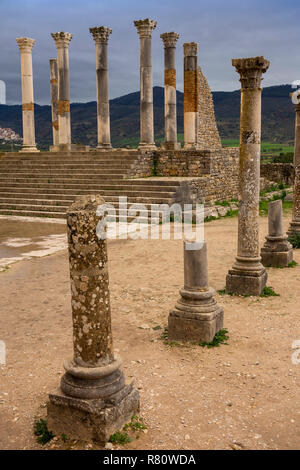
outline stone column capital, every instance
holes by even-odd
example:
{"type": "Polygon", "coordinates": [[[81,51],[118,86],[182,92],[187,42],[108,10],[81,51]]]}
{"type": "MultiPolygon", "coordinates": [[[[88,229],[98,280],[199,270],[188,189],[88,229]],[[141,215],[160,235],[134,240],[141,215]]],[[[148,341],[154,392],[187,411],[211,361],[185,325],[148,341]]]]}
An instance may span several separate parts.
{"type": "Polygon", "coordinates": [[[33,47],[36,41],[33,39],[25,37],[21,38],[16,38],[16,43],[17,41],[20,51],[21,52],[32,52],[33,47]]]}
{"type": "Polygon", "coordinates": [[[66,48],[68,47],[73,36],[71,33],[65,32],[57,32],[55,33],[51,33],[51,35],[55,42],[57,47],[62,47],[66,48]]]}
{"type": "Polygon", "coordinates": [[[138,34],[139,34],[140,38],[145,37],[152,37],[152,33],[155,28],[156,28],[157,22],[153,20],[147,18],[147,19],[140,20],[136,20],[134,21],[134,25],[136,26],[138,34]]]}
{"type": "Polygon", "coordinates": [[[197,56],[198,47],[198,43],[192,42],[188,43],[184,43],[183,45],[184,51],[184,56],[197,56]]]}
{"type": "Polygon", "coordinates": [[[89,28],[90,32],[92,35],[96,43],[100,43],[107,44],[108,42],[109,36],[112,32],[112,29],[102,26],[97,27],[89,28]]]}
{"type": "Polygon", "coordinates": [[[232,64],[235,68],[237,72],[240,76],[240,81],[242,85],[242,89],[251,89],[260,88],[262,78],[262,74],[266,72],[269,68],[270,62],[262,56],[257,56],[259,57],[248,58],[232,59],[232,64]]]}
{"type": "Polygon", "coordinates": [[[176,47],[176,44],[179,37],[179,34],[175,32],[168,32],[160,35],[161,38],[164,44],[164,46],[165,48],[176,47]]]}

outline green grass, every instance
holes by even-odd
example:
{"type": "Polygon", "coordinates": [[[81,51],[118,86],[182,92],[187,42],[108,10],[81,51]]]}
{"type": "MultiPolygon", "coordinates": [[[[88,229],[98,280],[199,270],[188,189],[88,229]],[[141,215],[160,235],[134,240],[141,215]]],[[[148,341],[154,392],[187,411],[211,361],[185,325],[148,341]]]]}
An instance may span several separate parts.
{"type": "MultiPolygon", "coordinates": [[[[272,161],[280,163],[281,162],[288,162],[292,161],[294,151],[294,147],[292,145],[266,142],[261,142],[261,160],[267,160],[272,161]]],[[[225,147],[239,147],[240,143],[239,139],[222,139],[222,145],[225,147]]]]}
{"type": "Polygon", "coordinates": [[[260,295],[260,297],[266,298],[264,297],[280,296],[280,294],[277,294],[271,286],[265,286],[263,290],[260,295]]]}
{"type": "Polygon", "coordinates": [[[125,445],[133,440],[131,436],[134,435],[135,438],[138,439],[141,431],[142,431],[148,428],[144,423],[142,418],[136,415],[133,415],[130,422],[125,424],[122,429],[117,431],[111,435],[109,441],[113,444],[125,445]]]}
{"type": "Polygon", "coordinates": [[[111,435],[109,441],[110,442],[113,444],[119,444],[123,445],[128,443],[132,441],[127,432],[118,430],[118,431],[111,435]]]}
{"type": "Polygon", "coordinates": [[[295,235],[289,236],[288,240],[292,245],[294,249],[299,249],[300,247],[300,234],[293,234],[295,235]]]}
{"type": "Polygon", "coordinates": [[[7,271],[9,268],[10,267],[6,265],[1,268],[0,269],[0,274],[2,271],[2,273],[7,271]]]}
{"type": "Polygon", "coordinates": [[[227,344],[229,343],[226,342],[229,338],[228,334],[227,336],[228,330],[224,329],[221,329],[220,331],[216,333],[212,341],[208,343],[204,342],[199,343],[200,346],[203,347],[211,348],[214,347],[218,347],[222,344],[228,345],[227,344]]]}
{"type": "Polygon", "coordinates": [[[41,420],[36,421],[34,425],[34,433],[37,437],[37,442],[41,444],[45,444],[53,439],[54,435],[51,431],[48,430],[47,425],[47,421],[43,419],[39,419],[41,420]]]}

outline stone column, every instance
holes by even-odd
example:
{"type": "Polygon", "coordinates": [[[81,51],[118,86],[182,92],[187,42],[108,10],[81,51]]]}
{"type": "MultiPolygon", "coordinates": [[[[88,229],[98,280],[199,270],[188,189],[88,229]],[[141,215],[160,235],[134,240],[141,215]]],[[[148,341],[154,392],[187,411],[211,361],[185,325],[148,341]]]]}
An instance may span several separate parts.
{"type": "Polygon", "coordinates": [[[213,296],[215,291],[209,287],[208,278],[207,244],[205,240],[201,249],[192,249],[197,247],[198,243],[194,243],[184,242],[184,288],[180,290],[181,297],[176,304],[175,309],[170,312],[168,320],[168,338],[171,340],[184,340],[202,342],[208,342],[212,341],[215,335],[223,326],[223,308],[219,306],[213,296]]]}
{"type": "Polygon", "coordinates": [[[126,386],[124,375],[120,369],[121,359],[113,350],[107,258],[107,248],[106,239],[98,238],[97,230],[104,216],[97,216],[97,207],[106,203],[98,194],[79,197],[70,207],[67,213],[67,222],[72,303],[74,356],[72,360],[64,362],[66,372],[61,380],[61,387],[49,395],[48,412],[48,428],[57,435],[64,433],[69,437],[82,440],[91,440],[104,444],[115,431],[122,428],[139,409],[139,396],[132,384],[126,386]]]}
{"type": "Polygon", "coordinates": [[[53,143],[53,147],[50,147],[50,150],[56,150],[59,143],[59,135],[58,128],[59,130],[58,119],[58,74],[57,59],[50,59],[50,88],[51,100],[52,122],[53,143]]]}
{"type": "Polygon", "coordinates": [[[153,96],[152,73],[152,31],[155,29],[157,22],[149,19],[140,20],[134,21],[134,25],[136,26],[140,39],[140,140],[139,149],[142,151],[149,151],[157,149],[154,142],[154,131],[153,108],[153,96]]]}
{"type": "Polygon", "coordinates": [[[197,54],[198,44],[193,42],[189,43],[184,43],[183,47],[184,49],[184,149],[195,149],[197,144],[198,122],[198,77],[197,54]]]}
{"type": "Polygon", "coordinates": [[[113,31],[109,28],[100,25],[100,27],[90,28],[90,31],[96,44],[96,65],[97,87],[97,114],[98,136],[98,149],[111,149],[110,126],[109,92],[108,83],[108,59],[107,48],[109,36],[113,31]]]}
{"type": "Polygon", "coordinates": [[[33,81],[32,64],[32,50],[36,40],[25,37],[16,39],[20,50],[21,62],[21,71],[22,93],[22,109],[23,131],[23,143],[22,152],[38,152],[36,147],[35,136],[34,107],[33,81]]]}
{"type": "Polygon", "coordinates": [[[239,181],[239,204],[238,227],[238,247],[236,260],[226,279],[226,289],[228,293],[252,295],[260,295],[267,281],[267,273],[261,262],[259,247],[259,201],[260,167],[261,118],[261,86],[262,74],[268,70],[269,61],[262,57],[233,59],[232,63],[236,70],[240,74],[241,88],[240,140],[239,181]]]}
{"type": "Polygon", "coordinates": [[[70,108],[70,91],[69,68],[69,45],[72,38],[72,34],[65,32],[59,32],[55,33],[50,33],[56,44],[57,50],[58,78],[58,114],[59,150],[71,150],[71,131],[70,108]]]}
{"type": "Polygon", "coordinates": [[[165,126],[165,142],[162,144],[162,148],[169,150],[178,150],[182,147],[177,141],[177,126],[176,95],[176,44],[180,34],[173,32],[164,33],[159,36],[163,39],[164,47],[164,104],[165,126]]]}
{"type": "Polygon", "coordinates": [[[293,259],[293,252],[292,245],[287,240],[288,236],[283,234],[282,211],[282,200],[276,200],[268,203],[268,224],[269,228],[268,235],[265,243],[261,250],[262,263],[264,266],[283,267],[287,267],[293,259]]]}
{"type": "Polygon", "coordinates": [[[296,104],[295,109],[296,114],[295,119],[295,131],[294,154],[294,177],[293,200],[293,207],[292,220],[289,228],[287,233],[289,238],[291,239],[294,237],[300,237],[300,95],[298,95],[298,104],[296,104]]]}

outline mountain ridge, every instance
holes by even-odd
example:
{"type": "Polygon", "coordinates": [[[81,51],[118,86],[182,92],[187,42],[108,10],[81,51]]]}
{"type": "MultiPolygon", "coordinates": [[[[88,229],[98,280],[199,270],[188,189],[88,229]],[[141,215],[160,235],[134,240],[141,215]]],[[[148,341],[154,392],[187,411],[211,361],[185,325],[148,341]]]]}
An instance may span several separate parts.
{"type": "MultiPolygon", "coordinates": [[[[271,142],[292,143],[294,138],[294,121],[295,117],[294,106],[288,93],[295,90],[289,85],[278,85],[264,88],[262,96],[262,140],[271,142]]],[[[119,146],[138,141],[139,137],[139,114],[140,92],[133,92],[110,100],[111,129],[112,145],[119,146]]],[[[240,89],[229,92],[218,91],[213,93],[215,111],[219,132],[222,139],[239,139],[240,89]]],[[[97,107],[96,100],[84,103],[71,103],[72,142],[95,146],[97,142],[97,107]]],[[[43,148],[47,148],[52,144],[51,107],[47,105],[41,105],[35,104],[35,114],[36,136],[37,143],[43,148]]],[[[10,128],[18,134],[22,135],[22,105],[0,105],[0,127],[10,128]]],[[[153,87],[154,115],[154,130],[156,139],[164,139],[164,87],[153,87]]],[[[183,133],[183,93],[177,90],[177,109],[178,133],[183,133]]]]}

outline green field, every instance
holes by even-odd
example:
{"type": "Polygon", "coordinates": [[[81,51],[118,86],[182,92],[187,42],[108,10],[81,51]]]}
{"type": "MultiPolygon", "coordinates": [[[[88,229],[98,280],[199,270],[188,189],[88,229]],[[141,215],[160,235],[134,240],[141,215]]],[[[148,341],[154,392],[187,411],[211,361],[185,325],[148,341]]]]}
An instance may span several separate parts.
{"type": "MultiPolygon", "coordinates": [[[[261,145],[261,152],[263,159],[268,159],[268,157],[272,157],[277,156],[281,154],[289,154],[294,152],[294,146],[293,146],[286,144],[271,143],[267,142],[262,142],[261,145]]],[[[237,139],[224,139],[221,144],[225,147],[238,147],[239,145],[239,140],[237,139]]]]}

